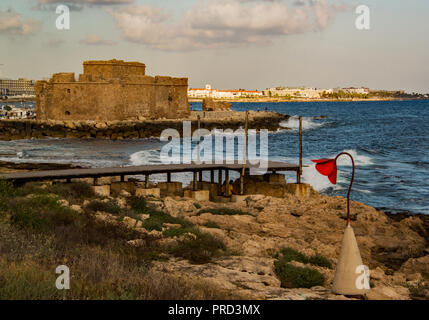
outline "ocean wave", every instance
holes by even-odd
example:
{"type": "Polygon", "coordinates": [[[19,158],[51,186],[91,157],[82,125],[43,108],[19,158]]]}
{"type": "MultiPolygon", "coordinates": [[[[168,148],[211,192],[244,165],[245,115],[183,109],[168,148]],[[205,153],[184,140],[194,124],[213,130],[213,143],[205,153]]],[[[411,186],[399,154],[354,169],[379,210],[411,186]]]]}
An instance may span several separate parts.
{"type": "MultiPolygon", "coordinates": [[[[345,150],[342,152],[346,152],[350,154],[351,154],[354,159],[356,167],[357,166],[369,166],[374,164],[373,159],[372,157],[364,155],[360,153],[358,153],[358,151],[354,149],[348,149],[350,150],[345,150]]],[[[352,164],[350,158],[346,156],[342,156],[338,158],[337,163],[340,166],[351,166],[352,164]]],[[[337,155],[333,155],[332,158],[336,156],[337,155]]]]}
{"type": "MultiPolygon", "coordinates": [[[[329,122],[325,121],[315,120],[311,117],[304,117],[303,116],[302,121],[303,130],[311,130],[319,128],[328,124],[329,122]]],[[[281,127],[290,129],[295,130],[299,130],[299,117],[297,116],[291,116],[288,120],[284,121],[283,120],[280,124],[281,127]]]]}

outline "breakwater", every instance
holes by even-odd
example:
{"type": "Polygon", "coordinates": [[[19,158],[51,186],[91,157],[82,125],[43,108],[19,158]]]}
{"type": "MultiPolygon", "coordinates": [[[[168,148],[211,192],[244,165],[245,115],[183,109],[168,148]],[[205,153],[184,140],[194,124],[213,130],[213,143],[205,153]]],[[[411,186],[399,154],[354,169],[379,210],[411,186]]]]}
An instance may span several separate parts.
{"type": "MultiPolygon", "coordinates": [[[[175,129],[181,132],[183,127],[183,121],[191,121],[192,131],[198,129],[198,115],[200,118],[200,127],[208,130],[217,129],[231,129],[235,130],[244,127],[245,119],[245,112],[239,112],[232,111],[228,112],[193,112],[189,118],[177,119],[155,119],[157,120],[146,119],[131,121],[114,121],[106,122],[84,121],[50,121],[28,120],[0,120],[0,139],[5,141],[25,139],[60,138],[76,138],[83,139],[96,138],[117,140],[124,139],[131,139],[159,137],[163,130],[170,128],[175,129]]],[[[267,129],[270,131],[275,131],[279,128],[282,121],[287,120],[289,116],[273,112],[263,112],[249,111],[249,128],[254,129],[267,129]]]]}

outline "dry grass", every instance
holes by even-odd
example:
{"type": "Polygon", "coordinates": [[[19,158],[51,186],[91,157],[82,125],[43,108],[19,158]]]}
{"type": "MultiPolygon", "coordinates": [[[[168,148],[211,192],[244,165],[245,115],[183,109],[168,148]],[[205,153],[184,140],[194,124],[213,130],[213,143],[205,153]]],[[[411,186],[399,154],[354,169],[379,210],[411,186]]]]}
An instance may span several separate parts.
{"type": "MultiPolygon", "coordinates": [[[[217,287],[206,281],[159,272],[152,269],[153,259],[164,253],[151,236],[143,237],[144,246],[138,247],[130,246],[126,241],[143,238],[136,230],[126,228],[123,224],[111,224],[96,219],[92,211],[88,210],[81,214],[77,214],[57,204],[51,193],[58,193],[62,198],[75,199],[72,201],[82,201],[81,192],[70,194],[67,187],[61,186],[60,191],[50,190],[44,192],[36,186],[15,189],[11,185],[0,182],[0,232],[0,299],[163,299],[167,300],[194,299],[237,299],[241,297],[217,287]],[[71,290],[58,290],[55,286],[56,277],[55,270],[57,266],[63,264],[69,267],[71,275],[71,290]],[[29,192],[38,194],[34,197],[25,197],[29,192]]],[[[203,237],[203,241],[199,244],[191,241],[177,248],[174,254],[189,257],[193,246],[200,246],[199,258],[208,256],[222,248],[222,244],[203,237]]],[[[133,199],[134,210],[141,212],[147,210],[142,199],[133,199]]],[[[149,212],[156,218],[165,218],[162,212],[149,212]]],[[[182,221],[182,228],[191,227],[182,221]]]]}

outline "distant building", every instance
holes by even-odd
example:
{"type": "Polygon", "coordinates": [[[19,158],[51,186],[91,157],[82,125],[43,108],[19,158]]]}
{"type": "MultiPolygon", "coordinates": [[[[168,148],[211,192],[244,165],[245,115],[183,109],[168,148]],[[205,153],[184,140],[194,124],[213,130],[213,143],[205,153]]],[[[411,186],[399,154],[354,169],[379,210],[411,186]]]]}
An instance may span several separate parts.
{"type": "Polygon", "coordinates": [[[300,98],[304,98],[313,99],[320,98],[324,94],[334,93],[332,89],[321,89],[302,87],[274,87],[264,90],[264,96],[275,97],[283,97],[300,98]]]}
{"type": "Polygon", "coordinates": [[[204,88],[190,88],[188,91],[188,98],[203,98],[226,99],[231,99],[245,97],[256,97],[264,95],[261,91],[253,90],[245,90],[241,89],[237,90],[224,90],[212,89],[211,85],[207,84],[204,88]]]}
{"type": "Polygon", "coordinates": [[[355,94],[360,94],[365,95],[369,94],[370,90],[369,88],[363,88],[365,87],[357,88],[351,87],[349,88],[336,88],[335,87],[334,92],[337,93],[340,91],[342,91],[346,93],[355,94]]]}
{"type": "Polygon", "coordinates": [[[18,80],[2,79],[0,79],[0,95],[14,96],[17,95],[35,95],[35,82],[34,80],[30,80],[23,78],[19,78],[18,80]]]}
{"type": "Polygon", "coordinates": [[[35,109],[33,108],[18,108],[14,106],[10,106],[4,105],[5,106],[0,106],[0,119],[34,119],[35,117],[35,109]]]}

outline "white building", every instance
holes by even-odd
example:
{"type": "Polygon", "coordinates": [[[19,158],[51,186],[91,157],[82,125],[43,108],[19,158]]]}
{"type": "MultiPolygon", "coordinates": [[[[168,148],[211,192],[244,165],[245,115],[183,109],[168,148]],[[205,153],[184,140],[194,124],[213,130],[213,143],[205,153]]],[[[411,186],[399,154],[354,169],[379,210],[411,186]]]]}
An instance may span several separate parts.
{"type": "Polygon", "coordinates": [[[321,98],[322,95],[325,94],[333,93],[333,89],[321,89],[302,87],[273,87],[263,91],[265,96],[278,97],[304,98],[314,99],[317,98],[321,98]]]}
{"type": "Polygon", "coordinates": [[[226,99],[231,99],[243,97],[256,97],[264,95],[261,91],[237,90],[222,90],[212,89],[211,85],[207,84],[204,88],[192,88],[188,89],[188,98],[203,98],[226,99]]]}
{"type": "Polygon", "coordinates": [[[369,88],[363,88],[365,87],[357,88],[351,87],[349,88],[336,88],[335,87],[334,92],[338,93],[336,92],[342,91],[346,93],[355,94],[361,94],[365,95],[369,94],[370,90],[369,88]]]}

